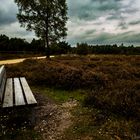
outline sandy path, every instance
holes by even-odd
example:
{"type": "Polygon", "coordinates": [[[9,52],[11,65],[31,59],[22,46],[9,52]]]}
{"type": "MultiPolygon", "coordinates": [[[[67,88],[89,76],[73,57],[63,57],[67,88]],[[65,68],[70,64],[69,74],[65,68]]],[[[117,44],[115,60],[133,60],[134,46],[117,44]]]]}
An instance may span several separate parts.
{"type": "MultiPolygon", "coordinates": [[[[40,56],[42,57],[37,57],[23,58],[18,59],[4,60],[0,61],[0,65],[7,64],[13,64],[22,62],[26,59],[42,59],[47,57],[45,56],[40,56]]],[[[51,56],[49,57],[53,57],[55,56],[51,56]]]]}

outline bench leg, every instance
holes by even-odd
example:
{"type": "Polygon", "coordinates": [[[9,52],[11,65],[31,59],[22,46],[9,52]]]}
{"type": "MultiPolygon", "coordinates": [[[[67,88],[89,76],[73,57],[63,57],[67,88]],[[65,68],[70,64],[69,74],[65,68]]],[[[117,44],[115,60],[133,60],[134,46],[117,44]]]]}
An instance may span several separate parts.
{"type": "Polygon", "coordinates": [[[33,108],[31,108],[31,113],[30,111],[29,119],[31,123],[31,126],[34,127],[35,125],[36,120],[35,115],[35,109],[33,108]]]}

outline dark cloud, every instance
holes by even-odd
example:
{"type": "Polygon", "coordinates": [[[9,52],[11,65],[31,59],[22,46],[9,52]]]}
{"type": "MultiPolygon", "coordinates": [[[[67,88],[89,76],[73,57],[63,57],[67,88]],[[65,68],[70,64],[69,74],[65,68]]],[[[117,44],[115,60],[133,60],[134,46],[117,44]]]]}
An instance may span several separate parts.
{"type": "Polygon", "coordinates": [[[115,11],[115,12],[119,10],[120,9],[122,5],[121,6],[120,0],[88,0],[84,1],[78,0],[74,1],[68,0],[69,8],[69,15],[71,19],[74,18],[78,18],[82,20],[91,20],[96,19],[101,16],[105,14],[106,13],[115,11]]]}
{"type": "Polygon", "coordinates": [[[0,26],[4,25],[2,26],[8,25],[17,21],[16,17],[17,9],[16,5],[11,1],[7,0],[9,1],[1,0],[0,3],[0,26]]]}
{"type": "Polygon", "coordinates": [[[110,15],[108,17],[107,20],[121,20],[121,21],[126,19],[127,18],[123,16],[121,11],[119,9],[118,11],[114,11],[108,14],[110,15]]]}
{"type": "Polygon", "coordinates": [[[100,11],[105,11],[103,12],[107,11],[111,11],[110,10],[114,11],[118,11],[120,9],[121,5],[119,2],[120,1],[110,0],[105,0],[107,1],[100,2],[98,9],[100,11]]]}
{"type": "Polygon", "coordinates": [[[95,33],[97,31],[94,29],[92,30],[87,30],[85,33],[85,35],[91,35],[95,33]]]}
{"type": "Polygon", "coordinates": [[[123,30],[128,29],[128,26],[126,22],[122,21],[121,21],[118,26],[119,28],[123,30]]]}
{"type": "Polygon", "coordinates": [[[139,0],[86,0],[81,2],[81,0],[77,0],[73,1],[72,0],[68,0],[69,6],[69,15],[71,23],[75,23],[74,27],[70,29],[71,31],[71,36],[68,37],[69,42],[73,44],[74,43],[82,41],[95,44],[101,44],[108,43],[106,44],[115,43],[120,43],[124,42],[125,43],[129,43],[133,42],[134,44],[136,43],[140,43],[139,38],[138,29],[134,28],[131,27],[140,24],[140,20],[138,20],[138,16],[140,13],[140,4],[139,0]],[[78,29],[79,27],[84,29],[84,33],[80,28],[79,30],[75,30],[77,26],[78,29]],[[135,30],[132,32],[133,28],[135,30]],[[88,26],[90,26],[90,30],[89,28],[88,26]],[[80,31],[80,34],[79,32],[75,31],[80,31]],[[96,29],[95,31],[93,30],[96,29]]]}
{"type": "Polygon", "coordinates": [[[128,0],[127,3],[128,4],[123,3],[124,0],[115,0],[118,1],[118,9],[116,9],[116,10],[109,13],[108,21],[109,20],[126,20],[127,16],[133,14],[134,14],[139,11],[139,8],[133,7],[135,2],[134,0],[128,0]]]}
{"type": "Polygon", "coordinates": [[[124,33],[116,34],[102,33],[95,37],[92,37],[94,38],[87,41],[91,44],[119,44],[123,43],[128,44],[133,44],[137,45],[135,44],[140,44],[140,38],[139,40],[140,36],[140,33],[137,34],[133,33],[132,35],[132,32],[126,32],[124,33]]]}
{"type": "MultiPolygon", "coordinates": [[[[11,16],[8,14],[4,13],[0,13],[0,27],[2,25],[6,26],[4,25],[8,25],[17,21],[16,17],[15,16],[11,16]]],[[[1,12],[1,11],[0,10],[0,12],[1,12]]]]}
{"type": "Polygon", "coordinates": [[[139,25],[140,24],[140,20],[136,21],[133,21],[128,24],[130,25],[139,25]]]}
{"type": "Polygon", "coordinates": [[[92,36],[92,38],[88,38],[88,37],[84,39],[80,37],[75,37],[74,39],[74,37],[69,40],[69,42],[73,43],[71,44],[76,44],[78,42],[88,42],[90,44],[119,44],[123,43],[127,45],[133,44],[135,45],[139,45],[140,43],[140,33],[134,33],[133,31],[129,31],[129,32],[120,33],[118,34],[108,33],[104,32],[97,35],[97,34],[92,36]]]}

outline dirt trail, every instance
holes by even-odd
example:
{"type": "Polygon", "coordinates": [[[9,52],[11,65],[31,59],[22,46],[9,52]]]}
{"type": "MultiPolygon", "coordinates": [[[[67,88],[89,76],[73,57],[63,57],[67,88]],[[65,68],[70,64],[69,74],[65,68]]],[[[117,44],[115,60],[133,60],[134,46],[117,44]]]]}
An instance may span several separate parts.
{"type": "MultiPolygon", "coordinates": [[[[9,64],[13,64],[22,62],[26,59],[41,59],[46,58],[46,56],[42,56],[40,57],[36,57],[24,58],[16,59],[6,60],[2,60],[0,61],[0,65],[9,64]]],[[[49,57],[53,57],[55,56],[51,56],[49,57]]]]}
{"type": "Polygon", "coordinates": [[[44,97],[38,94],[40,96],[37,96],[37,100],[39,100],[39,104],[37,108],[36,106],[36,113],[35,111],[36,117],[36,125],[34,129],[39,132],[42,136],[44,140],[57,140],[58,138],[61,139],[65,130],[65,129],[69,128],[72,124],[72,117],[73,117],[71,113],[70,114],[70,110],[76,106],[77,106],[77,101],[68,101],[64,103],[59,105],[55,103],[48,98],[45,99],[44,97]]]}

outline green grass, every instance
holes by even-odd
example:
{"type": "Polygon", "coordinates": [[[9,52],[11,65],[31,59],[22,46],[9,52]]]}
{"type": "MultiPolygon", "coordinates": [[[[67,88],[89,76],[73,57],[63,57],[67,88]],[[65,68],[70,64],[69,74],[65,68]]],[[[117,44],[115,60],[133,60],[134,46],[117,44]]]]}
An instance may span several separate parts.
{"type": "Polygon", "coordinates": [[[123,118],[119,118],[115,116],[106,114],[104,111],[96,109],[90,109],[85,107],[79,106],[73,110],[72,113],[74,117],[73,118],[73,124],[70,128],[65,131],[64,136],[61,140],[65,139],[68,140],[86,139],[97,140],[126,140],[131,139],[133,140],[135,132],[135,127],[136,129],[135,122],[136,124],[135,120],[127,120],[123,118]]]}
{"type": "Polygon", "coordinates": [[[32,90],[35,92],[37,92],[47,96],[48,97],[54,100],[58,103],[66,102],[67,101],[71,99],[74,99],[80,102],[83,102],[85,96],[85,92],[87,91],[81,90],[76,90],[70,91],[54,88],[50,88],[43,86],[32,86],[32,90]]]}

